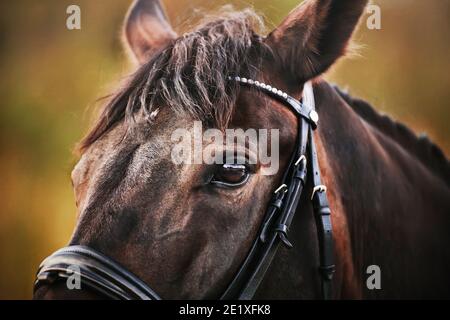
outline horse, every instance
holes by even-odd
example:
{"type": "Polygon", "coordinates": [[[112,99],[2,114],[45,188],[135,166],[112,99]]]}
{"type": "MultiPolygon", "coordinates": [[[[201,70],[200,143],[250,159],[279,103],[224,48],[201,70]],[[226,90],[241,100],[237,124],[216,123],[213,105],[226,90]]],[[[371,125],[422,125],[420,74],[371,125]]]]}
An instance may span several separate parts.
{"type": "MultiPolygon", "coordinates": [[[[161,2],[153,0],[138,0],[133,3],[125,19],[124,44],[137,68],[104,106],[98,120],[79,146],[81,157],[71,174],[77,206],[77,223],[69,245],[95,249],[96,262],[110,265],[109,271],[127,269],[119,274],[135,287],[150,286],[160,297],[168,299],[220,299],[244,262],[265,221],[265,213],[275,190],[281,183],[299,138],[297,134],[306,124],[279,100],[229,79],[235,76],[270,85],[275,90],[301,101],[309,82],[315,101],[315,109],[320,120],[310,143],[315,143],[323,183],[327,188],[333,239],[333,256],[332,299],[369,299],[450,298],[450,187],[450,166],[445,154],[426,137],[416,135],[404,125],[380,114],[365,101],[352,97],[324,80],[321,76],[349,50],[349,43],[367,4],[367,0],[307,0],[295,8],[274,30],[263,36],[264,22],[251,8],[240,11],[224,10],[220,15],[207,17],[189,33],[177,35],[168,21],[161,2]],[[175,164],[170,157],[175,143],[170,137],[176,128],[192,129],[196,120],[206,127],[223,131],[228,128],[279,130],[279,170],[273,174],[264,174],[265,166],[260,163],[234,166],[236,159],[226,160],[224,164],[175,164]],[[376,265],[381,280],[377,288],[368,286],[368,270],[376,265]]],[[[314,186],[310,177],[306,181],[289,230],[289,242],[294,247],[280,246],[253,294],[257,299],[320,299],[322,294],[318,267],[320,263],[320,245],[311,197],[314,186]]],[[[65,281],[49,281],[36,287],[34,299],[103,299],[105,295],[82,286],[81,290],[68,290],[65,281]]],[[[200,145],[222,153],[222,145],[200,141],[200,145]]],[[[234,157],[249,155],[244,144],[242,154],[234,157]]]]}

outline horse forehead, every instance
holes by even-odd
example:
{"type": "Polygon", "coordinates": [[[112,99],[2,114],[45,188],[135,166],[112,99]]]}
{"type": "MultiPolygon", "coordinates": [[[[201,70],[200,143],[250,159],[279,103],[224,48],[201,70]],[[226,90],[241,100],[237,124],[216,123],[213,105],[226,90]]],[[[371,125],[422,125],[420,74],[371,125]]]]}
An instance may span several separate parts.
{"type": "Polygon", "coordinates": [[[293,112],[288,109],[285,105],[271,98],[257,92],[242,90],[238,98],[236,105],[235,113],[229,127],[235,128],[271,129],[277,129],[279,132],[279,141],[280,147],[291,149],[297,135],[297,128],[298,122],[296,117],[293,112]]]}
{"type": "Polygon", "coordinates": [[[72,171],[71,176],[74,187],[81,183],[85,183],[105,170],[113,172],[118,166],[114,165],[121,163],[133,155],[134,163],[146,161],[148,163],[152,162],[158,158],[167,156],[168,148],[170,143],[171,133],[174,129],[184,124],[176,119],[169,119],[156,112],[152,114],[152,121],[148,122],[138,119],[136,123],[131,127],[127,128],[124,123],[119,124],[93,144],[86,152],[82,154],[72,171]]]}

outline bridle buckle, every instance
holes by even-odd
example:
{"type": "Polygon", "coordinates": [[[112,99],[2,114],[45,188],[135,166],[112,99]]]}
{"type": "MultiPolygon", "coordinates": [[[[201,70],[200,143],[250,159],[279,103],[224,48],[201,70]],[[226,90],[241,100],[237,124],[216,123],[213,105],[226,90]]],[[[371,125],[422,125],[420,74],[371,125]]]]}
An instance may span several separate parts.
{"type": "Polygon", "coordinates": [[[325,192],[327,191],[327,187],[324,185],[318,185],[314,187],[312,192],[311,199],[312,200],[313,200],[316,193],[318,192],[323,193],[321,192],[325,192]]]}
{"type": "Polygon", "coordinates": [[[305,155],[301,155],[297,161],[296,161],[294,165],[297,166],[303,161],[304,161],[306,165],[307,160],[305,155]]]}
{"type": "Polygon", "coordinates": [[[286,184],[283,184],[277,188],[274,192],[275,196],[276,195],[282,191],[285,193],[288,191],[288,188],[286,184]]]}

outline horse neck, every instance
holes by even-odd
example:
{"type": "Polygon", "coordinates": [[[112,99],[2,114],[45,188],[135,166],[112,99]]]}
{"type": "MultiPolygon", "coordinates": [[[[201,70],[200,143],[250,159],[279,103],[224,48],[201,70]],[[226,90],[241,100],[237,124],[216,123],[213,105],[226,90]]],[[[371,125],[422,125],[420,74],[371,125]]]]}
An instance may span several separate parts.
{"type": "MultiPolygon", "coordinates": [[[[391,297],[394,293],[412,296],[423,294],[427,286],[421,284],[421,274],[433,267],[431,261],[443,258],[436,256],[436,250],[427,250],[423,248],[440,248],[450,243],[450,237],[446,231],[450,225],[450,208],[447,200],[450,195],[447,185],[428,170],[424,165],[390,137],[360,118],[346,102],[336,93],[335,89],[325,82],[318,82],[314,88],[317,109],[320,117],[320,122],[316,137],[319,159],[324,182],[328,185],[328,194],[333,215],[333,220],[337,265],[336,283],[339,294],[343,297],[365,297],[376,296],[391,297]],[[381,290],[368,291],[366,287],[366,268],[374,264],[379,266],[384,273],[384,282],[391,281],[391,287],[381,290]],[[408,276],[416,280],[416,287],[412,285],[408,287],[408,276]],[[431,263],[415,263],[419,258],[431,263]],[[417,250],[416,243],[421,243],[423,247],[417,250]],[[395,260],[395,264],[389,263],[395,260]]],[[[431,275],[426,283],[435,283],[435,288],[442,288],[443,292],[448,289],[441,284],[450,282],[431,275]]],[[[446,264],[450,261],[450,254],[445,253],[446,264]]]]}

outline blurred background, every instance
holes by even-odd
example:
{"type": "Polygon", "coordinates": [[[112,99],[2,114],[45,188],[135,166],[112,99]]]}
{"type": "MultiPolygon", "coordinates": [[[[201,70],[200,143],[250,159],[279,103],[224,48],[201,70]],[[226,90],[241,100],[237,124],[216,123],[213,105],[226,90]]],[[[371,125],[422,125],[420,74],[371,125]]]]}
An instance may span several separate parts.
{"type": "MultiPolygon", "coordinates": [[[[41,260],[56,249],[67,244],[74,226],[76,209],[71,187],[70,172],[77,159],[72,152],[75,143],[83,136],[92,120],[92,107],[97,99],[110,92],[114,85],[131,69],[120,43],[121,23],[131,0],[51,0],[31,1],[0,1],[0,3],[0,193],[0,299],[31,298],[35,271],[41,260]],[[66,7],[75,3],[81,7],[81,30],[66,30],[66,7]]],[[[366,99],[378,109],[407,124],[417,132],[425,132],[449,154],[450,50],[449,40],[450,24],[450,0],[376,0],[382,11],[382,30],[368,30],[364,20],[354,40],[363,45],[359,56],[341,61],[326,75],[327,79],[349,89],[352,94],[366,99]]],[[[252,6],[266,17],[269,28],[278,24],[288,12],[298,4],[300,0],[248,1],[164,0],[166,9],[174,27],[184,24],[200,8],[205,12],[230,2],[237,8],[252,6]]]]}

